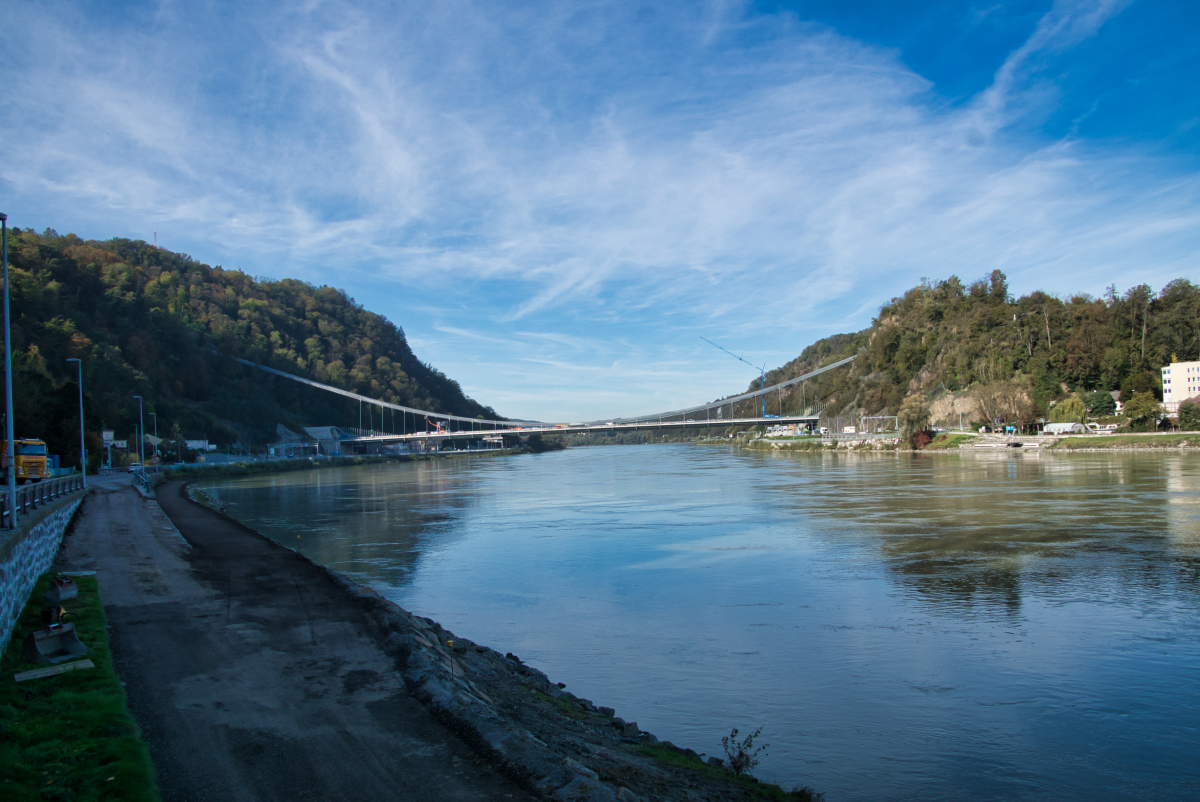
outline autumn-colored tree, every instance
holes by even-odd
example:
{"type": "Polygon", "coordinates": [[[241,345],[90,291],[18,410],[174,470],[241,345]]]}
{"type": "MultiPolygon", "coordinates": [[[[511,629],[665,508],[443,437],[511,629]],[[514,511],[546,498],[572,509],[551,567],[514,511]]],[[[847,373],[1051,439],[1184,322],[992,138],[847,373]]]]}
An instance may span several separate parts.
{"type": "MultiPolygon", "coordinates": [[[[74,368],[64,361],[69,357],[82,359],[86,429],[93,434],[106,427],[125,434],[133,429],[138,409],[131,396],[142,395],[146,413],[157,412],[159,431],[205,432],[218,444],[273,441],[276,423],[357,425],[358,403],[248,369],[233,360],[238,357],[390,402],[468,417],[497,417],[494,411],[466,397],[457,383],[421,361],[411,352],[402,330],[378,314],[366,310],[340,290],[292,280],[257,279],[239,271],[203,265],[188,257],[133,240],[83,241],[77,236],[12,228],[9,243],[16,430],[19,436],[44,438],[67,466],[78,462],[78,398],[74,368]]],[[[404,426],[401,415],[388,428],[404,426]]]]}
{"type": "MultiPolygon", "coordinates": [[[[1121,388],[1123,398],[1150,391],[1161,398],[1160,369],[1174,354],[1200,354],[1200,287],[1188,279],[1173,280],[1157,293],[1144,284],[1123,293],[1111,286],[1098,297],[1081,293],[1063,298],[1036,291],[1015,299],[1010,297],[1006,278],[998,270],[967,284],[954,275],[942,281],[927,280],[883,305],[869,329],[825,338],[804,349],[800,356],[766,375],[767,385],[787,381],[846,357],[857,357],[849,367],[827,372],[781,391],[783,413],[821,407],[825,414],[895,414],[906,397],[915,393],[968,392],[978,401],[981,417],[1028,423],[1047,414],[1053,402],[1061,402],[1071,391],[1096,395],[1121,388]]],[[[1094,414],[1106,414],[1110,401],[1099,400],[1094,414]]]]}

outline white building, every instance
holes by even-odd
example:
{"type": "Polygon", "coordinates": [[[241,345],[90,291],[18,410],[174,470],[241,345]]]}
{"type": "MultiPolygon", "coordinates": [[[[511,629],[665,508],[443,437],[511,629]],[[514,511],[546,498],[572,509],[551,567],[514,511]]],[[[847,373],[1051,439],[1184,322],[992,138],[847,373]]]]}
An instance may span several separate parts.
{"type": "Polygon", "coordinates": [[[1169,414],[1177,413],[1181,402],[1200,396],[1200,361],[1190,361],[1186,362],[1174,362],[1162,368],[1163,402],[1164,411],[1169,414]]]}
{"type": "Polygon", "coordinates": [[[1043,428],[1042,433],[1048,435],[1081,434],[1087,433],[1087,429],[1083,424],[1076,422],[1064,422],[1060,423],[1047,423],[1043,428]]]}

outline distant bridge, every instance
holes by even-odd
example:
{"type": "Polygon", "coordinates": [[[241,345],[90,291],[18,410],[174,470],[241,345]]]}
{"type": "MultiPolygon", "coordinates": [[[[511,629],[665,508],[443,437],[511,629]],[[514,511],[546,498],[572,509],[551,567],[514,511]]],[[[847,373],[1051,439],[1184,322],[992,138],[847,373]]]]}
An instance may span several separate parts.
{"type": "Polygon", "coordinates": [[[521,420],[492,420],[460,416],[408,407],[369,397],[242,359],[236,359],[239,363],[280,377],[368,404],[381,410],[381,429],[384,409],[401,414],[401,432],[354,430],[348,427],[335,427],[348,434],[353,431],[354,435],[338,442],[385,445],[419,441],[526,438],[533,434],[615,433],[623,431],[676,430],[703,427],[752,427],[762,425],[796,425],[807,428],[816,428],[820,415],[789,415],[737,418],[732,416],[737,403],[781,390],[852,362],[856,357],[851,356],[790,380],[754,391],[687,408],[631,418],[617,418],[589,422],[555,423],[521,420]],[[729,418],[724,415],[725,407],[729,408],[729,418]],[[409,428],[409,415],[413,425],[409,428]]]}
{"type": "Polygon", "coordinates": [[[634,422],[619,422],[556,424],[541,424],[514,426],[502,429],[430,431],[402,434],[372,433],[348,438],[342,442],[388,444],[401,442],[476,439],[490,437],[527,437],[532,434],[614,433],[631,431],[692,429],[706,426],[737,427],[751,427],[761,425],[797,425],[816,428],[820,417],[812,414],[747,418],[700,420],[693,419],[666,421],[645,420],[634,422]]]}

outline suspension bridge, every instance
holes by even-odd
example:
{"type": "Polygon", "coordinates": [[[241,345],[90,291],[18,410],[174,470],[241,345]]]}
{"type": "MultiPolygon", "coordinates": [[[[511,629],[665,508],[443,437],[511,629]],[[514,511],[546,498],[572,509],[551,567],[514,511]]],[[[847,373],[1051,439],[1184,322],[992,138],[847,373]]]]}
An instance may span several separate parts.
{"type": "Polygon", "coordinates": [[[238,363],[282,378],[355,400],[373,410],[380,410],[381,428],[323,427],[345,435],[331,438],[354,447],[380,447],[402,443],[483,440],[511,445],[534,434],[575,434],[694,429],[699,427],[750,428],[762,425],[794,425],[802,429],[816,430],[820,414],[789,414],[736,417],[735,412],[739,403],[764,397],[851,363],[856,357],[848,357],[786,381],[746,393],[691,407],[635,417],[582,422],[547,423],[538,421],[473,418],[405,406],[366,396],[282,371],[244,359],[236,359],[238,363]],[[384,427],[385,413],[391,411],[392,427],[384,427]],[[400,413],[400,426],[396,426],[396,413],[400,413]]]}

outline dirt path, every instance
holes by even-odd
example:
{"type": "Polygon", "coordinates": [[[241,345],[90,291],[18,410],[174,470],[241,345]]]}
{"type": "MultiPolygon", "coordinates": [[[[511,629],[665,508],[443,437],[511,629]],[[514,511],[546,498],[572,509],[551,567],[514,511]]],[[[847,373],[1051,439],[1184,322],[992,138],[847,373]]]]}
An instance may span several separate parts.
{"type": "Polygon", "coordinates": [[[181,497],[181,482],[160,485],[158,502],[143,499],[126,481],[98,484],[65,542],[57,564],[62,570],[96,570],[112,631],[113,657],[155,763],[164,800],[528,800],[534,798],[491,769],[407,693],[394,663],[378,646],[366,615],[321,571],[290,552],[181,497]]]}

